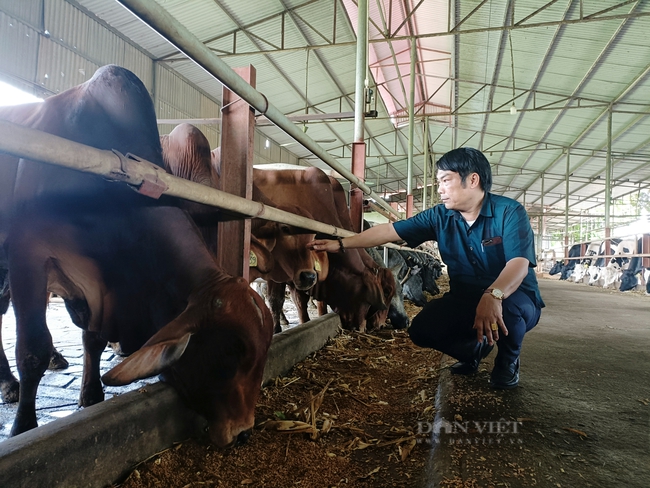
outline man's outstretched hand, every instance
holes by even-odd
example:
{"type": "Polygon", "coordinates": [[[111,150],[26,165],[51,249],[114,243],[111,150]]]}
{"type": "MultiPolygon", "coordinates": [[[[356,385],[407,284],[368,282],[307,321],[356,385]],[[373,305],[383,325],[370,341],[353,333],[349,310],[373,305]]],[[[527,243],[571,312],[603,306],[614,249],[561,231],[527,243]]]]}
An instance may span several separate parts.
{"type": "Polygon", "coordinates": [[[312,241],[307,244],[307,248],[316,251],[323,251],[333,253],[339,252],[340,248],[339,241],[337,240],[318,239],[312,241]]]}

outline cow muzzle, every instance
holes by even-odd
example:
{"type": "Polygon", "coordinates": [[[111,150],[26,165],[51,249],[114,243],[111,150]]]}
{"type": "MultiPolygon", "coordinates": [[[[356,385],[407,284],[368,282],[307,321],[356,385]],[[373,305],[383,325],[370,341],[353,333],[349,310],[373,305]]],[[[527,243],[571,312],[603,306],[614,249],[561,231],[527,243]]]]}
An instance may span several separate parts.
{"type": "Polygon", "coordinates": [[[240,432],[232,437],[228,438],[229,437],[224,438],[223,433],[219,434],[214,430],[207,426],[206,430],[211,442],[215,445],[221,448],[227,449],[244,445],[248,440],[251,436],[252,432],[252,428],[247,429],[240,432]]]}
{"type": "Polygon", "coordinates": [[[307,290],[311,288],[316,284],[317,280],[317,273],[313,271],[303,271],[298,274],[298,279],[293,281],[296,288],[303,291],[307,290]]]}
{"type": "Polygon", "coordinates": [[[248,429],[239,433],[237,437],[234,446],[239,446],[243,445],[247,442],[250,437],[252,433],[252,429],[248,429]]]}

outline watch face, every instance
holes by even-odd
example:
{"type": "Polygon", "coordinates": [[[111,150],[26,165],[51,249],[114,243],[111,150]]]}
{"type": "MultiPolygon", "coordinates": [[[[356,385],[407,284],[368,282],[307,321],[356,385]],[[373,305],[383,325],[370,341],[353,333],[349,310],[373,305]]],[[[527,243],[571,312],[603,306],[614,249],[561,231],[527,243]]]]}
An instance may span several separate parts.
{"type": "Polygon", "coordinates": [[[492,289],[491,293],[495,298],[499,299],[503,299],[504,295],[504,293],[499,289],[495,289],[492,289]]]}

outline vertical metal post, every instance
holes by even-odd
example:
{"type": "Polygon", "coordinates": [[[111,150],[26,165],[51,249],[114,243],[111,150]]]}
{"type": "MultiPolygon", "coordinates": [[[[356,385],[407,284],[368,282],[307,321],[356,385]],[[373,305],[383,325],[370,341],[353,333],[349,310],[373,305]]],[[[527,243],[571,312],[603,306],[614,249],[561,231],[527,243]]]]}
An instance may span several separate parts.
{"type": "Polygon", "coordinates": [[[612,106],[610,105],[608,110],[607,133],[607,151],[606,166],[605,189],[605,250],[606,254],[610,254],[610,242],[609,240],[611,227],[610,223],[611,201],[611,186],[612,164],[611,154],[612,144],[612,119],[613,115],[612,106]]]}
{"type": "Polygon", "coordinates": [[[570,147],[567,151],[566,160],[565,187],[565,214],[564,237],[564,257],[567,258],[568,257],[569,243],[569,193],[570,157],[570,147]]]}
{"type": "Polygon", "coordinates": [[[430,199],[430,207],[434,206],[438,200],[437,199],[437,178],[435,172],[435,163],[434,165],[435,157],[435,153],[431,153],[432,164],[431,171],[432,189],[430,199]]]}
{"type": "Polygon", "coordinates": [[[544,204],[545,182],[545,176],[543,172],[541,175],[541,186],[540,209],[539,232],[538,241],[539,243],[538,248],[538,252],[541,254],[543,250],[543,240],[545,220],[544,209],[544,204]]]}
{"type": "Polygon", "coordinates": [[[358,13],[357,34],[356,57],[355,103],[354,136],[354,142],[364,142],[364,123],[367,69],[367,40],[368,24],[368,0],[358,0],[358,13]]]}
{"type": "MultiPolygon", "coordinates": [[[[365,177],[365,169],[366,147],[364,140],[365,107],[367,84],[367,57],[368,41],[367,37],[368,27],[368,0],[358,0],[357,47],[355,93],[355,105],[354,138],[352,154],[351,170],[354,175],[362,181],[365,177]]],[[[351,187],[349,201],[351,218],[354,232],[362,231],[363,209],[364,194],[358,187],[351,187]]]]}
{"type": "Polygon", "coordinates": [[[411,38],[410,63],[410,83],[409,106],[408,133],[408,148],[407,171],[407,201],[406,218],[412,217],[413,211],[413,157],[414,133],[415,89],[415,80],[416,50],[417,42],[415,38],[411,38]]]}
{"type": "Polygon", "coordinates": [[[422,211],[426,210],[427,204],[427,190],[428,178],[427,180],[428,172],[428,148],[429,144],[428,125],[428,119],[425,115],[424,122],[424,137],[423,148],[424,158],[423,167],[424,175],[423,182],[422,205],[422,211]]]}
{"type": "MultiPolygon", "coordinates": [[[[650,254],[650,234],[643,234],[642,239],[642,254],[646,255],[650,254]]],[[[645,256],[643,257],[642,258],[642,266],[646,268],[650,267],[650,257],[646,256],[645,256]]]]}
{"type": "MultiPolygon", "coordinates": [[[[253,150],[255,123],[254,110],[249,104],[224,85],[222,97],[222,112],[221,167],[220,190],[252,200],[253,170],[253,150]]],[[[226,272],[234,276],[241,276],[248,281],[249,275],[249,263],[251,219],[219,222],[217,244],[217,261],[226,272]]],[[[256,84],[256,69],[250,65],[245,68],[235,68],[235,72],[254,88],[256,84]]]]}
{"type": "MultiPolygon", "coordinates": [[[[363,230],[363,205],[364,195],[362,190],[355,186],[351,185],[349,202],[350,210],[350,215],[352,222],[354,231],[358,233],[363,230]]],[[[362,140],[361,142],[353,142],[352,147],[352,173],[363,182],[365,175],[365,160],[366,144],[362,140]]]]}

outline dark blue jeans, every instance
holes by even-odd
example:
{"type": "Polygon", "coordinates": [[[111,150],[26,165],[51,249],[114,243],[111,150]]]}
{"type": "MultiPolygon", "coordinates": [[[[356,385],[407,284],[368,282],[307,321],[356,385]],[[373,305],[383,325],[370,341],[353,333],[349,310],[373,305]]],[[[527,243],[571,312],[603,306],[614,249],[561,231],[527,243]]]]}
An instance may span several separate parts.
{"type": "MultiPolygon", "coordinates": [[[[479,344],[473,327],[476,309],[483,292],[449,292],[439,299],[432,299],[413,320],[408,332],[413,342],[418,346],[436,349],[463,362],[469,362],[476,358],[479,344]]],[[[506,337],[501,331],[497,342],[498,352],[496,360],[497,364],[508,364],[514,362],[519,356],[524,335],[538,323],[542,310],[537,307],[531,298],[519,289],[503,301],[503,319],[509,333],[506,337]]]]}

